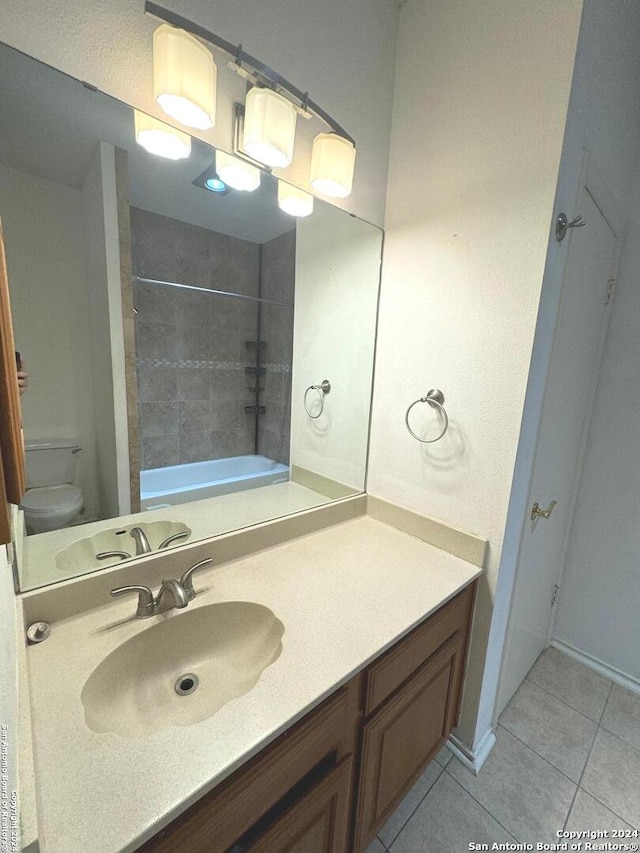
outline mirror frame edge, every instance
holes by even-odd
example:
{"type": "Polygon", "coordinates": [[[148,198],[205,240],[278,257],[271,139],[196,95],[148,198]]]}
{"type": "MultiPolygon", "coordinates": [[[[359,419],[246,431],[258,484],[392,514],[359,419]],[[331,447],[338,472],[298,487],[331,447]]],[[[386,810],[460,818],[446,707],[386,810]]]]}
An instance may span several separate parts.
{"type": "Polygon", "coordinates": [[[4,471],[2,463],[2,458],[0,453],[0,545],[9,545],[12,541],[12,531],[10,517],[10,507],[6,497],[6,491],[4,481],[4,471]]]}
{"type": "Polygon", "coordinates": [[[3,230],[0,219],[0,448],[2,481],[3,485],[0,496],[0,537],[4,544],[10,541],[9,502],[19,505],[26,490],[25,462],[20,399],[18,388],[14,338],[11,317],[9,289],[3,230]]]}

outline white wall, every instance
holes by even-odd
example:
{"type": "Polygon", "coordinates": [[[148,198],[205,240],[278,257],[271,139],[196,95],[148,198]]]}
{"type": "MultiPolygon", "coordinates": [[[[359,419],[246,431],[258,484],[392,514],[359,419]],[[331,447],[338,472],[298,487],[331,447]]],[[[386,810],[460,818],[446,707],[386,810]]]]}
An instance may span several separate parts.
{"type": "MultiPolygon", "coordinates": [[[[377,228],[327,206],[316,206],[313,216],[298,221],[296,229],[296,253],[291,430],[291,463],[359,490],[364,490],[377,302],[382,234],[377,228]],[[310,385],[319,384],[326,378],[331,382],[331,392],[324,397],[322,414],[315,419],[308,417],[303,405],[305,391],[310,385]]],[[[317,391],[309,391],[307,403],[312,414],[319,412],[317,391]]]]}
{"type": "Polygon", "coordinates": [[[131,512],[130,499],[128,437],[127,423],[119,243],[116,196],[115,153],[112,146],[100,143],[85,178],[82,190],[85,236],[84,246],[91,332],[92,384],[95,425],[97,476],[102,517],[116,517],[131,512]]]}
{"type": "Polygon", "coordinates": [[[10,822],[4,823],[4,817],[8,815],[9,801],[3,798],[4,792],[10,798],[12,792],[18,790],[17,764],[18,760],[17,651],[16,645],[17,629],[15,600],[11,567],[8,563],[6,547],[0,545],[0,756],[0,775],[3,779],[3,792],[0,792],[0,815],[3,821],[0,827],[0,848],[11,850],[10,822]],[[6,790],[4,784],[4,775],[7,775],[6,790]]]}
{"type": "Polygon", "coordinates": [[[72,438],[82,445],[75,482],[83,491],[87,517],[95,516],[99,507],[95,456],[93,399],[88,296],[85,279],[82,194],[79,190],[0,165],[0,213],[4,227],[15,339],[29,375],[29,389],[22,399],[25,439],[72,438]]]}
{"type": "MultiPolygon", "coordinates": [[[[596,0],[585,0],[554,210],[579,213],[574,207],[584,150],[588,152],[591,167],[611,206],[623,215],[638,160],[637,114],[640,109],[639,61],[636,47],[640,30],[640,9],[634,0],[614,0],[605,6],[596,0]]],[[[506,630],[519,541],[527,509],[526,503],[536,434],[540,417],[547,370],[552,344],[566,252],[553,238],[549,246],[520,442],[515,469],[508,520],[500,569],[500,584],[497,595],[488,656],[487,676],[483,689],[479,725],[486,724],[501,708],[494,709],[499,664],[506,630]]],[[[608,340],[615,334],[615,318],[618,308],[614,302],[608,340]]],[[[559,612],[572,595],[563,588],[559,601],[559,612]]],[[[578,493],[578,515],[582,512],[584,498],[582,485],[578,493]]],[[[625,272],[620,270],[620,289],[624,288],[625,272]]],[[[601,529],[599,517],[593,531],[601,529]]]]}
{"type": "MultiPolygon", "coordinates": [[[[206,27],[267,63],[323,107],[355,138],[358,148],[354,192],[343,206],[362,217],[382,225],[393,83],[397,5],[393,0],[296,0],[264,0],[250,3],[233,0],[174,0],[162,4],[206,27]]],[[[108,93],[160,116],[152,97],[151,35],[159,21],[143,14],[143,1],[117,0],[7,0],[0,5],[0,31],[5,42],[82,80],[86,80],[108,93]]],[[[238,76],[227,74],[222,58],[219,67],[220,102],[216,128],[200,136],[228,150],[231,146],[231,96],[241,100],[245,86],[238,76]]],[[[300,186],[307,184],[306,163],[303,169],[290,169],[281,175],[300,186]]],[[[301,137],[299,153],[306,162],[305,145],[301,137]]]]}
{"type": "MultiPolygon", "coordinates": [[[[496,584],[543,273],[582,2],[502,0],[479,4],[469,0],[411,0],[401,9],[389,174],[385,244],[368,491],[489,538],[490,544],[488,571],[479,601],[470,671],[477,677],[482,672],[487,629],[496,584]],[[421,445],[407,433],[404,422],[406,407],[433,386],[443,390],[450,419],[449,431],[438,444],[421,445]]],[[[467,684],[461,734],[467,742],[473,742],[479,683],[467,684]]]]}

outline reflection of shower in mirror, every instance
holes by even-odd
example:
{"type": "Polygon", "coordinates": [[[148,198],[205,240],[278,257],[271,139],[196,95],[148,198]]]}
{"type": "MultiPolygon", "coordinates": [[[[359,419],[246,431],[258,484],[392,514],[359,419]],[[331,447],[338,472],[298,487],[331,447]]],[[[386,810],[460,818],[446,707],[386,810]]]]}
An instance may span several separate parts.
{"type": "MultiPolygon", "coordinates": [[[[137,369],[142,497],[142,509],[153,509],[158,502],[147,497],[149,479],[171,481],[159,491],[184,495],[194,477],[217,485],[211,490],[198,486],[192,490],[192,500],[239,490],[231,474],[202,473],[203,466],[215,469],[213,462],[247,458],[251,453],[289,471],[291,368],[293,353],[293,311],[295,268],[295,229],[262,243],[252,242],[133,207],[130,212],[135,305],[135,361],[137,369]]],[[[257,487],[259,482],[240,478],[244,488],[257,487]]]]}
{"type": "Polygon", "coordinates": [[[143,510],[151,510],[164,508],[191,501],[233,493],[268,485],[287,482],[289,478],[289,466],[260,455],[241,456],[141,471],[141,501],[143,510]]]}

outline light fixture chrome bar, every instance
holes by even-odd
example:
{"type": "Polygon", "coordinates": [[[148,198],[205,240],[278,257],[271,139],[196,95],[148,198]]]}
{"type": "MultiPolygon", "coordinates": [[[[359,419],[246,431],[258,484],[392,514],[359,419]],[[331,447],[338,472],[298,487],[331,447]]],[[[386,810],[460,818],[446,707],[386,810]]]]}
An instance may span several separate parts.
{"type": "Polygon", "coordinates": [[[234,104],[234,133],[232,147],[233,154],[237,156],[259,169],[266,174],[272,175],[272,168],[250,157],[242,148],[242,143],[244,124],[245,108],[243,104],[236,102],[234,104]]]}
{"type": "Polygon", "coordinates": [[[248,295],[185,284],[181,283],[151,279],[133,275],[132,279],[135,283],[165,286],[202,293],[230,297],[257,303],[274,305],[289,308],[293,308],[293,304],[263,298],[253,297],[248,295]]]}
{"type": "Polygon", "coordinates": [[[171,25],[179,28],[218,47],[232,57],[238,69],[242,69],[243,63],[252,67],[253,71],[273,87],[284,91],[297,100],[302,110],[311,113],[320,119],[335,132],[355,146],[355,140],[327,113],[318,105],[308,98],[308,93],[300,90],[272,69],[243,50],[241,45],[234,45],[209,30],[194,23],[188,19],[147,0],[145,0],[145,12],[171,25]]]}

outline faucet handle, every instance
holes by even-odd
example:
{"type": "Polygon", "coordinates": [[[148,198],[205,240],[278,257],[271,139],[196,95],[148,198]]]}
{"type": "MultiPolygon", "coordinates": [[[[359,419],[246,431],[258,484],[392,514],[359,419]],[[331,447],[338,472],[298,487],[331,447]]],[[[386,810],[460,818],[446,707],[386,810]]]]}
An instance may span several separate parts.
{"type": "Polygon", "coordinates": [[[96,559],[101,560],[108,559],[112,559],[117,557],[123,560],[127,559],[131,559],[131,554],[128,552],[116,550],[111,551],[107,551],[96,554],[96,559]]]}
{"type": "Polygon", "coordinates": [[[148,587],[140,585],[128,585],[112,589],[109,593],[114,597],[133,592],[138,592],[138,603],[136,613],[136,618],[146,618],[153,615],[154,605],[154,596],[152,591],[148,587]]]}
{"type": "Polygon", "coordinates": [[[181,577],[180,582],[186,593],[189,601],[194,600],[196,593],[193,587],[193,582],[192,578],[195,571],[206,565],[210,564],[214,561],[210,558],[208,558],[198,562],[185,571],[181,577]]]}
{"type": "Polygon", "coordinates": [[[173,534],[162,541],[159,546],[157,550],[161,550],[169,547],[170,544],[180,539],[187,538],[191,533],[187,531],[177,533],[173,534]]]}

